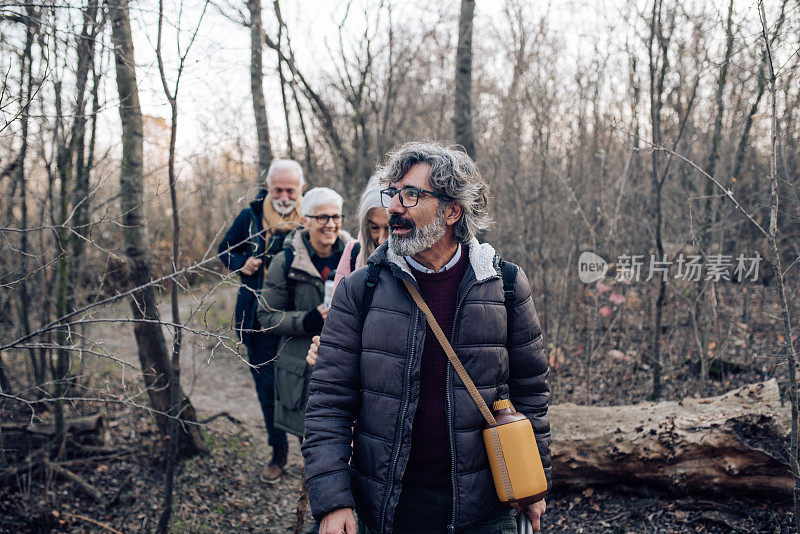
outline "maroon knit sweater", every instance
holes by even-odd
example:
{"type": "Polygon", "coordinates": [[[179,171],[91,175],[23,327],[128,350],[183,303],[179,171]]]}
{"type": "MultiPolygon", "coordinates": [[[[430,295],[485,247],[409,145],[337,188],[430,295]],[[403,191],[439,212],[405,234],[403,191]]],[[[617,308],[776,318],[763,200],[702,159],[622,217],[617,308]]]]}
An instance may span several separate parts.
{"type": "MultiPolygon", "coordinates": [[[[449,484],[450,472],[450,455],[446,417],[446,380],[448,361],[445,353],[428,323],[421,359],[419,399],[412,429],[412,438],[410,458],[403,479],[404,483],[429,486],[449,484]]],[[[458,289],[469,264],[467,247],[462,244],[462,254],[455,266],[441,273],[428,274],[412,269],[418,282],[421,294],[447,338],[451,340],[458,289]]]]}

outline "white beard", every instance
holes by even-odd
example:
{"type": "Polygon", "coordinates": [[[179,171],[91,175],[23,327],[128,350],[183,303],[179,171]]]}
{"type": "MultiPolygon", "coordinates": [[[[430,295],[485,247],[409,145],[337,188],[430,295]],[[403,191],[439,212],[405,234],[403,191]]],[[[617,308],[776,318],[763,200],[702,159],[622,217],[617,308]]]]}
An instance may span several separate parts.
{"type": "Polygon", "coordinates": [[[289,215],[293,211],[297,205],[298,201],[291,201],[285,202],[275,199],[271,199],[272,205],[274,210],[279,214],[283,216],[289,215]]]}
{"type": "Polygon", "coordinates": [[[444,236],[446,230],[446,226],[444,212],[440,213],[437,212],[437,216],[434,221],[423,227],[415,227],[409,235],[405,236],[400,236],[390,233],[388,240],[391,248],[394,253],[400,256],[412,256],[430,248],[444,236]]]}

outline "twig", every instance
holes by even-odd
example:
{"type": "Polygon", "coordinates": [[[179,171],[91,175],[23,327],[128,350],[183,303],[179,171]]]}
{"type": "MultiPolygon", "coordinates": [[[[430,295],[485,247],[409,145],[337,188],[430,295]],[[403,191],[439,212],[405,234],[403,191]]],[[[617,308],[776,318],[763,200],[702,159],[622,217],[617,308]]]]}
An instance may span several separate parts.
{"type": "Polygon", "coordinates": [[[34,470],[41,464],[38,458],[27,458],[24,462],[16,465],[10,466],[0,472],[0,484],[3,484],[7,480],[16,476],[21,473],[34,470]]]}
{"type": "Polygon", "coordinates": [[[305,512],[308,504],[308,495],[305,480],[305,466],[303,466],[301,483],[293,525],[293,534],[301,534],[303,530],[305,512]]]}
{"type": "Polygon", "coordinates": [[[733,192],[722,184],[712,176],[711,176],[690,159],[670,149],[652,143],[644,139],[641,140],[650,144],[650,150],[661,151],[679,159],[692,167],[707,179],[713,182],[715,186],[723,191],[725,197],[729,199],[734,205],[738,211],[745,215],[748,219],[759,231],[764,237],[769,237],[769,234],[739,202],[733,195],[733,192]]]}
{"type": "Polygon", "coordinates": [[[215,420],[221,417],[225,417],[232,422],[238,425],[244,425],[244,422],[236,418],[226,411],[223,411],[200,421],[199,423],[202,425],[206,425],[215,420]]]}
{"type": "Polygon", "coordinates": [[[120,531],[115,529],[109,525],[85,516],[66,512],[61,512],[63,516],[71,518],[78,519],[91,523],[104,529],[115,534],[124,534],[120,531]]]}
{"type": "Polygon", "coordinates": [[[94,487],[81,477],[68,469],[56,463],[52,462],[46,457],[44,459],[44,465],[50,470],[64,478],[73,482],[79,486],[87,495],[100,504],[106,504],[106,500],[101,491],[94,487]]]}
{"type": "Polygon", "coordinates": [[[691,524],[696,523],[700,521],[704,521],[714,523],[729,528],[733,532],[747,532],[748,530],[742,528],[737,525],[734,518],[724,517],[721,513],[713,511],[706,511],[699,514],[699,516],[688,522],[691,524]]]}
{"type": "Polygon", "coordinates": [[[120,450],[112,454],[87,457],[61,461],[59,464],[63,466],[75,466],[89,464],[93,464],[107,460],[118,459],[137,452],[141,450],[140,448],[129,448],[120,450]]]}

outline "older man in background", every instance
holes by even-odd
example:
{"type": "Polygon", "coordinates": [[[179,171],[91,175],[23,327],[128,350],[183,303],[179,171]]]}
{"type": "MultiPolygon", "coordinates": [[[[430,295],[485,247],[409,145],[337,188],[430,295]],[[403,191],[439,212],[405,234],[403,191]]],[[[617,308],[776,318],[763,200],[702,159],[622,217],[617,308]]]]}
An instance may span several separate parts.
{"type": "Polygon", "coordinates": [[[248,208],[241,211],[219,245],[219,256],[225,266],[238,274],[242,283],[237,298],[235,316],[236,328],[242,342],[247,348],[250,367],[263,415],[268,436],[268,442],[272,449],[272,460],[263,469],[259,477],[265,482],[272,483],[279,481],[287,460],[288,446],[286,432],[274,426],[274,362],[279,336],[262,328],[257,319],[257,297],[262,289],[264,275],[273,257],[283,249],[284,239],[288,233],[301,225],[301,197],[305,184],[302,168],[297,161],[281,159],[273,162],[269,168],[265,181],[265,189],[260,190],[248,208]]]}

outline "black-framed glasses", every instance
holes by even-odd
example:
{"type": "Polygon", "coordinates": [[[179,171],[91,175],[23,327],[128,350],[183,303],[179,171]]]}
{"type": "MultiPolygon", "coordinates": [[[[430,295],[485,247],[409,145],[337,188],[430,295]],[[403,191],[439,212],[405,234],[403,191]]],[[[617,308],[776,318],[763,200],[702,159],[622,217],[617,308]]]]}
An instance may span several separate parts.
{"type": "Polygon", "coordinates": [[[412,186],[407,186],[402,189],[390,188],[384,189],[380,191],[381,195],[381,203],[383,207],[388,208],[393,198],[399,193],[400,202],[403,207],[409,208],[417,205],[421,196],[425,194],[438,198],[442,198],[443,196],[432,191],[426,190],[412,186]]]}
{"type": "Polygon", "coordinates": [[[316,219],[317,223],[323,226],[327,224],[331,219],[337,226],[341,224],[344,218],[344,215],[338,214],[332,215],[322,214],[320,215],[309,215],[306,217],[316,219]]]}

